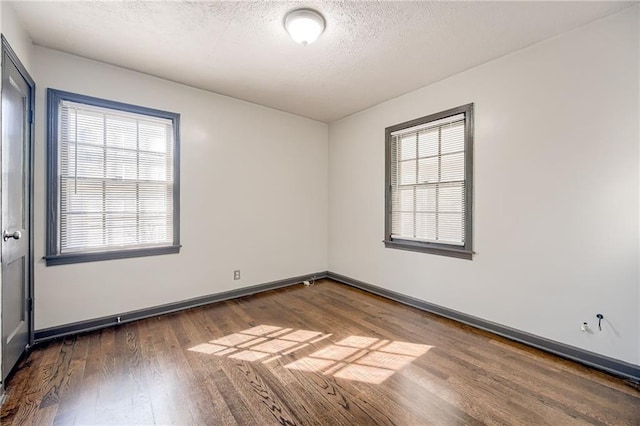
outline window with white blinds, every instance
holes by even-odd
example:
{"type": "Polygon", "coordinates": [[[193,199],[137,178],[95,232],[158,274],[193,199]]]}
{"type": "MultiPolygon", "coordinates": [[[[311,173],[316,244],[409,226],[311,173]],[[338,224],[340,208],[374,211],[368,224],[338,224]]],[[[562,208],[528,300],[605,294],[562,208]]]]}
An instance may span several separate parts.
{"type": "Polygon", "coordinates": [[[469,257],[471,253],[471,217],[472,117],[472,104],[391,127],[387,129],[387,221],[385,243],[390,247],[432,252],[460,257],[469,257]]]}
{"type": "Polygon", "coordinates": [[[178,252],[178,201],[177,158],[179,118],[177,114],[71,94],[49,89],[50,136],[49,179],[49,200],[50,223],[48,263],[66,263],[178,252]]]}

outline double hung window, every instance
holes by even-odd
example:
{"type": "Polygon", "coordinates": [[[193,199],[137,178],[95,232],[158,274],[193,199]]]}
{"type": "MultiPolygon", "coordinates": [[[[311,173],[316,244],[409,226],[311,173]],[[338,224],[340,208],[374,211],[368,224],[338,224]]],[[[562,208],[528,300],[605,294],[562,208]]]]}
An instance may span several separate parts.
{"type": "Polygon", "coordinates": [[[115,102],[49,89],[48,94],[48,204],[47,217],[48,235],[46,260],[48,265],[172,253],[179,252],[179,114],[115,102]]]}
{"type": "Polygon", "coordinates": [[[471,241],[472,237],[471,220],[472,204],[473,104],[463,106],[386,128],[386,210],[385,243],[387,247],[427,252],[470,259],[472,254],[471,241]]]}

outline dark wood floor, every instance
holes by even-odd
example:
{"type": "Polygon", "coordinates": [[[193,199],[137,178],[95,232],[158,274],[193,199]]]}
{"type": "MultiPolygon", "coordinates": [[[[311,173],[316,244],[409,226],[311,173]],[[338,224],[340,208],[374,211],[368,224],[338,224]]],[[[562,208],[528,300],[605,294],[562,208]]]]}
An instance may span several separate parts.
{"type": "Polygon", "coordinates": [[[311,287],[295,286],[68,338],[36,347],[9,383],[7,399],[0,411],[0,424],[234,424],[253,425],[276,424],[504,424],[548,425],[586,424],[640,425],[640,393],[633,384],[484,332],[323,279],[311,287]]]}

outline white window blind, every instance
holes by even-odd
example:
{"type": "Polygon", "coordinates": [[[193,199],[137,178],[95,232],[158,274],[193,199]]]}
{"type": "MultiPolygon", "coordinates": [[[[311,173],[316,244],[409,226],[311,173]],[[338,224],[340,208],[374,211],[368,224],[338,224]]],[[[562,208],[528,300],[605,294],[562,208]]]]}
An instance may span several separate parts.
{"type": "Polygon", "coordinates": [[[465,114],[457,114],[453,116],[397,131],[391,133],[391,238],[465,246],[465,114]]]}
{"type": "Polygon", "coordinates": [[[174,135],[173,120],[61,100],[59,105],[58,158],[59,191],[58,210],[59,223],[58,232],[58,253],[68,253],[115,250],[172,245],[173,239],[173,159],[174,135]]]}

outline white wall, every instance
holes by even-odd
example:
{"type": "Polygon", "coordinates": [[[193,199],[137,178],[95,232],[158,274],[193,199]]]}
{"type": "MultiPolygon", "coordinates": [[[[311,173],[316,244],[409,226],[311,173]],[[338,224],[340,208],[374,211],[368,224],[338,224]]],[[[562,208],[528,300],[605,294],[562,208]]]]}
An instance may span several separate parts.
{"type": "Polygon", "coordinates": [[[33,47],[32,42],[28,34],[17,17],[11,4],[1,0],[0,5],[0,29],[3,34],[22,63],[30,74],[32,69],[32,53],[33,47]]]}
{"type": "Polygon", "coordinates": [[[639,247],[639,25],[638,6],[486,64],[330,124],[329,175],[329,270],[347,276],[504,325],[635,364],[640,364],[639,247]],[[473,222],[475,258],[471,261],[383,248],[384,224],[384,127],[471,102],[475,104],[474,220],[473,222]],[[580,333],[581,322],[589,321],[595,333],[580,333]],[[606,316],[602,332],[597,331],[596,313],[606,316]]]}
{"type": "Polygon", "coordinates": [[[328,129],[326,124],[119,68],[39,47],[34,49],[34,77],[37,83],[36,142],[35,294],[36,330],[53,326],[134,310],[325,270],[327,269],[328,129]],[[52,88],[181,113],[181,242],[183,246],[181,254],[47,267],[41,258],[45,253],[45,88],[52,88]],[[233,282],[233,269],[241,269],[243,279],[233,282]]]}

